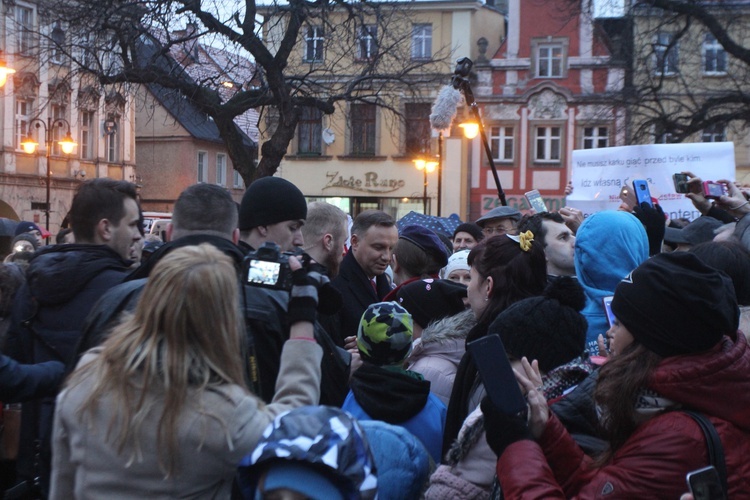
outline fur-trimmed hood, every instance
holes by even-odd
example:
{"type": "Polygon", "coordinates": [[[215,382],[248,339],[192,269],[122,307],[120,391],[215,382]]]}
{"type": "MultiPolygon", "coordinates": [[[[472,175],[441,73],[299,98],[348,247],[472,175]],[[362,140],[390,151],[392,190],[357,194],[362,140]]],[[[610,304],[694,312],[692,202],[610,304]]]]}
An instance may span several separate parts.
{"type": "Polygon", "coordinates": [[[472,310],[467,310],[458,314],[444,318],[428,325],[422,332],[421,339],[421,344],[437,343],[441,343],[447,340],[460,339],[465,339],[471,329],[476,323],[472,310]]]}

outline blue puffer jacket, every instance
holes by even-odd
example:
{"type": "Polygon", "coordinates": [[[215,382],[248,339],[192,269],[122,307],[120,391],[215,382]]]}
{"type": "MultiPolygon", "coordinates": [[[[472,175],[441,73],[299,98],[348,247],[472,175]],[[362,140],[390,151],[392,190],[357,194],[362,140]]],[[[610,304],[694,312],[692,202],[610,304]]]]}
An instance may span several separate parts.
{"type": "Polygon", "coordinates": [[[370,448],[374,456],[378,474],[378,497],[383,499],[396,500],[408,500],[419,498],[424,490],[433,465],[426,449],[416,437],[402,427],[375,420],[359,422],[370,444],[370,448]]]}
{"type": "Polygon", "coordinates": [[[586,304],[582,312],[588,321],[587,346],[590,352],[597,354],[597,336],[606,332],[609,328],[602,300],[605,296],[612,296],[618,283],[640,264],[649,258],[649,246],[646,232],[640,221],[632,214],[620,211],[602,211],[594,214],[584,220],[576,234],[575,253],[575,265],[577,277],[586,294],[586,304]]]}

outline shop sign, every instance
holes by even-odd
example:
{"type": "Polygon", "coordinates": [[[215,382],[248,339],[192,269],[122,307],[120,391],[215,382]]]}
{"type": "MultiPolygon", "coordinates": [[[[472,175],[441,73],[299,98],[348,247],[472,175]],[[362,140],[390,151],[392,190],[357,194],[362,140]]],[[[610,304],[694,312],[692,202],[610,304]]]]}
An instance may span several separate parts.
{"type": "Polygon", "coordinates": [[[338,171],[332,172],[326,172],[327,182],[323,189],[340,188],[350,189],[356,191],[371,193],[390,193],[402,188],[407,184],[404,179],[396,179],[380,178],[376,172],[367,172],[361,177],[350,176],[346,178],[340,175],[338,171]]]}

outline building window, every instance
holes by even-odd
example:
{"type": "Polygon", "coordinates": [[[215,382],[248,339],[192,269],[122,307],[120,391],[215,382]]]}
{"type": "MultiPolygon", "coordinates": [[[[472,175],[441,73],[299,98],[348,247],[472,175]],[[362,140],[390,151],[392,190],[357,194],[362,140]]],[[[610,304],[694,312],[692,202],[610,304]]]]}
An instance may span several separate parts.
{"type": "Polygon", "coordinates": [[[505,127],[495,126],[490,128],[490,143],[493,159],[497,161],[512,161],[514,157],[514,127],[505,127]]]}
{"type": "Polygon", "coordinates": [[[94,116],[94,112],[90,111],[82,111],[80,115],[79,132],[80,136],[79,143],[79,148],[81,159],[92,159],[94,156],[94,125],[95,121],[94,116]]]}
{"type": "Polygon", "coordinates": [[[583,127],[582,149],[586,149],[605,148],[609,146],[609,132],[608,127],[583,127]]]}
{"type": "Polygon", "coordinates": [[[34,47],[34,41],[33,32],[34,34],[33,10],[30,8],[17,5],[15,12],[17,35],[17,49],[20,54],[25,55],[30,55],[34,47]]]}
{"type": "Polygon", "coordinates": [[[57,120],[66,120],[66,106],[57,104],[51,105],[52,123],[52,130],[47,132],[51,134],[52,146],[51,154],[54,156],[62,156],[62,149],[58,142],[63,139],[68,132],[67,125],[63,124],[63,122],[58,123],[57,120]]]}
{"type": "Polygon", "coordinates": [[[558,44],[543,44],[538,46],[537,53],[537,58],[536,73],[538,77],[557,78],[563,76],[563,46],[558,44]]]}
{"type": "Polygon", "coordinates": [[[668,33],[658,33],[656,41],[654,45],[655,65],[655,73],[663,75],[672,75],[677,73],[678,61],[678,49],[677,45],[674,41],[673,35],[668,33]]]}
{"type": "Polygon", "coordinates": [[[702,142],[722,142],[726,140],[726,136],[725,127],[720,124],[715,124],[710,126],[703,130],[702,135],[702,142]]]}
{"type": "Polygon", "coordinates": [[[94,44],[94,35],[90,33],[83,33],[81,40],[81,58],[84,68],[94,69],[96,66],[96,50],[94,44]]]}
{"type": "Polygon", "coordinates": [[[351,138],[351,153],[355,155],[375,155],[376,151],[375,143],[376,139],[376,106],[373,104],[360,103],[356,104],[352,104],[350,108],[351,138]]]}
{"type": "Polygon", "coordinates": [[[322,150],[321,142],[322,132],[322,113],[319,109],[312,107],[302,107],[301,114],[298,125],[298,154],[321,154],[322,150]]]}
{"type": "Polygon", "coordinates": [[[236,188],[243,188],[244,186],[243,180],[240,174],[237,170],[233,170],[233,187],[236,188]]]}
{"type": "Polygon", "coordinates": [[[216,157],[216,184],[222,186],[226,186],[226,154],[218,153],[216,157]]]}
{"type": "Polygon", "coordinates": [[[113,123],[110,131],[105,136],[105,143],[106,161],[110,163],[117,163],[119,160],[119,146],[120,148],[119,139],[119,120],[115,118],[111,118],[108,121],[113,123]]]}
{"type": "Polygon", "coordinates": [[[29,125],[31,119],[31,115],[33,111],[33,101],[31,100],[18,99],[16,102],[15,125],[16,145],[16,149],[21,149],[21,142],[26,136],[30,134],[29,125]]]}
{"type": "Polygon", "coordinates": [[[412,28],[412,46],[411,59],[430,59],[432,56],[432,24],[414,24],[412,28]]]}
{"type": "Polygon", "coordinates": [[[432,106],[428,103],[411,103],[405,105],[405,154],[410,155],[430,154],[431,149],[431,130],[429,118],[432,106]]]}
{"type": "Polygon", "coordinates": [[[705,35],[702,49],[703,53],[703,72],[706,74],[725,74],[727,69],[726,66],[726,52],[721,44],[716,39],[711,33],[705,35]]]}
{"type": "Polygon", "coordinates": [[[357,58],[361,60],[368,60],[373,58],[377,51],[377,25],[361,25],[358,33],[357,42],[357,58]]]}
{"type": "Polygon", "coordinates": [[[57,64],[64,64],[64,56],[63,51],[65,44],[65,32],[62,28],[60,23],[56,22],[50,33],[50,42],[51,62],[57,64]]]}
{"type": "Polygon", "coordinates": [[[668,144],[678,142],[674,140],[673,135],[669,132],[665,131],[664,127],[656,125],[654,133],[654,144],[668,144]]]}
{"type": "Polygon", "coordinates": [[[561,158],[561,127],[554,127],[542,126],[536,128],[536,135],[535,160],[542,162],[559,162],[561,158]]]}
{"type": "Polygon", "coordinates": [[[207,160],[208,156],[206,152],[200,151],[197,154],[197,182],[208,182],[208,169],[207,160]]]}
{"type": "Polygon", "coordinates": [[[305,62],[323,62],[324,30],[322,26],[308,26],[306,31],[305,40],[305,62]]]}

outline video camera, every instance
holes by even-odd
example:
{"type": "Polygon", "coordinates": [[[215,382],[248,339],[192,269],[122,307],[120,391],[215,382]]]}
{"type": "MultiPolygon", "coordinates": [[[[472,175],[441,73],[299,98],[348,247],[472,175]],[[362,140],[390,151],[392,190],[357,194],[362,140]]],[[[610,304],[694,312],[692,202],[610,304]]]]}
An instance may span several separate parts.
{"type": "Polygon", "coordinates": [[[292,287],[292,272],[289,266],[289,256],[297,256],[304,270],[309,270],[311,260],[310,256],[299,249],[294,252],[281,252],[279,246],[272,242],[265,242],[260,248],[246,256],[243,262],[243,275],[248,285],[274,289],[290,291],[292,287]]]}

